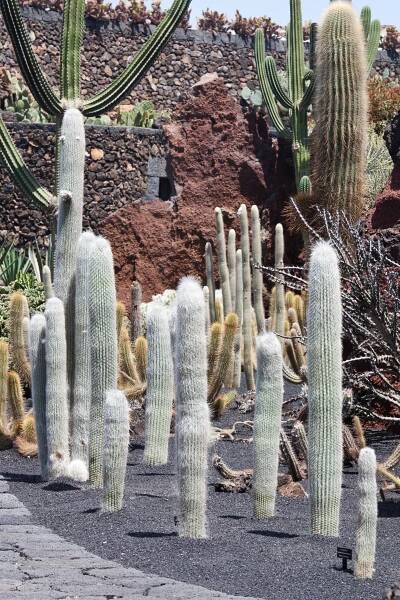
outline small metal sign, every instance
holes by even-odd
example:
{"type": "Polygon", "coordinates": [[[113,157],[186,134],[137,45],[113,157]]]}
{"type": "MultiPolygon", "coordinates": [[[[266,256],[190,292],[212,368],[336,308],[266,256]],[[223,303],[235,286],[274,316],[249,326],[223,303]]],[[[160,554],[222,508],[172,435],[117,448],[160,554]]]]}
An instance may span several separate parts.
{"type": "Polygon", "coordinates": [[[342,559],[342,570],[344,571],[348,571],[348,567],[347,562],[348,560],[352,560],[353,556],[352,555],[352,549],[341,547],[337,547],[337,557],[342,559]]]}

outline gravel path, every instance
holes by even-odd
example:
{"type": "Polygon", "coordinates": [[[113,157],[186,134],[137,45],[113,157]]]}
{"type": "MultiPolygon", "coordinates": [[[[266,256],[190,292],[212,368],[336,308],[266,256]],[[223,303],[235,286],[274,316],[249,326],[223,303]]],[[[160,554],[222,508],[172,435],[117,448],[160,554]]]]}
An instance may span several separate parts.
{"type": "Polygon", "coordinates": [[[136,569],[122,567],[117,563],[100,558],[88,552],[76,544],[68,542],[45,527],[33,524],[30,511],[11,493],[7,482],[0,476],[0,597],[6,600],[26,599],[33,600],[74,599],[97,600],[118,599],[137,600],[145,598],[157,598],[167,600],[215,600],[241,600],[239,598],[161,577],[146,574],[136,569]]]}

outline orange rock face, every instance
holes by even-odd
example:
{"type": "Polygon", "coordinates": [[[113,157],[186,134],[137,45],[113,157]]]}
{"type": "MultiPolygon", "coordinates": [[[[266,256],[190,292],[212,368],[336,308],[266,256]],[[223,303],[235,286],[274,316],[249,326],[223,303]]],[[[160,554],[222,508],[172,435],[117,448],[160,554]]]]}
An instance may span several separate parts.
{"type": "Polygon", "coordinates": [[[133,279],[139,280],[142,286],[144,300],[148,301],[154,293],[161,293],[166,287],[175,287],[181,277],[190,274],[199,276],[204,280],[203,255],[206,241],[215,239],[214,210],[217,205],[222,208],[226,227],[234,227],[239,231],[236,213],[241,203],[262,205],[266,195],[266,184],[262,167],[256,156],[248,124],[237,101],[230,96],[224,82],[213,74],[205,76],[193,87],[191,97],[182,103],[180,110],[174,114],[174,122],[164,128],[169,144],[169,160],[178,196],[171,201],[164,202],[157,200],[125,207],[107,217],[99,226],[100,233],[110,240],[114,254],[119,298],[129,304],[129,289],[133,279]]]}

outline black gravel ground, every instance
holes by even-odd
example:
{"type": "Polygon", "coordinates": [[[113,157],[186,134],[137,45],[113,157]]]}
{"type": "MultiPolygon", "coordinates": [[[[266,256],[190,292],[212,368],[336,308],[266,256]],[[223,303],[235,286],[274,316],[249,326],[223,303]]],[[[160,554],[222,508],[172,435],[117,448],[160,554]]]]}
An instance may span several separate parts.
{"type": "MultiPolygon", "coordinates": [[[[344,470],[341,537],[337,541],[308,535],[309,511],[307,499],[278,498],[276,518],[260,522],[252,517],[252,497],[248,494],[216,493],[212,484],[219,475],[210,469],[208,510],[209,522],[209,539],[197,541],[180,539],[175,533],[176,495],[173,464],[160,468],[147,468],[142,463],[143,446],[140,439],[129,455],[124,510],[117,514],[101,515],[98,510],[100,502],[98,493],[65,481],[40,483],[38,461],[19,457],[14,450],[0,452],[0,472],[10,483],[11,491],[31,510],[34,520],[102,557],[145,571],[233,594],[280,600],[358,600],[379,600],[385,588],[398,579],[400,571],[399,535],[400,527],[400,494],[388,495],[386,501],[379,504],[379,516],[376,573],[372,582],[357,582],[351,573],[341,571],[341,561],[336,558],[336,546],[354,547],[357,498],[355,491],[357,476],[355,467],[344,470]]],[[[217,450],[234,468],[251,467],[251,445],[227,442],[218,442],[217,450]]],[[[388,435],[367,432],[367,439],[379,456],[386,456],[397,441],[388,435]]],[[[233,411],[228,411],[225,421],[231,423],[244,417],[233,411]]]]}

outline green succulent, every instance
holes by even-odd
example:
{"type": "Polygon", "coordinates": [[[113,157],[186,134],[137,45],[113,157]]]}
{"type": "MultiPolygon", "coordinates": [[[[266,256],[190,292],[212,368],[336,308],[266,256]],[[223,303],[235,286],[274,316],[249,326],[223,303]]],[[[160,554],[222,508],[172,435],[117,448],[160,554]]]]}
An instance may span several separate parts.
{"type": "Polygon", "coordinates": [[[37,312],[41,312],[44,310],[45,298],[43,285],[37,280],[33,273],[25,272],[19,274],[16,280],[8,285],[0,287],[0,338],[8,338],[8,323],[10,296],[13,292],[17,290],[21,292],[26,296],[31,314],[37,312]]]}

